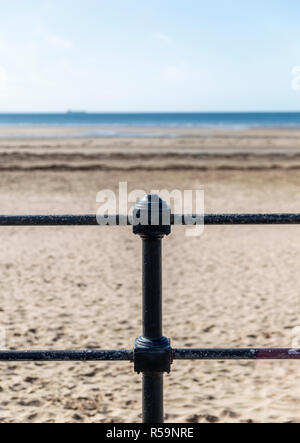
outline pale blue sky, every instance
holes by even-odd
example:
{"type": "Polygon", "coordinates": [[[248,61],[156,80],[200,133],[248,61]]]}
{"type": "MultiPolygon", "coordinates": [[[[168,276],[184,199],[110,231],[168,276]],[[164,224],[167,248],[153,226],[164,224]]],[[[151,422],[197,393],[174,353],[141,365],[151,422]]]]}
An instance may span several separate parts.
{"type": "Polygon", "coordinates": [[[300,110],[300,92],[292,89],[292,69],[300,64],[300,15],[299,0],[129,0],[0,0],[0,112],[17,111],[64,111],[68,109],[96,111],[209,111],[300,110]]]}

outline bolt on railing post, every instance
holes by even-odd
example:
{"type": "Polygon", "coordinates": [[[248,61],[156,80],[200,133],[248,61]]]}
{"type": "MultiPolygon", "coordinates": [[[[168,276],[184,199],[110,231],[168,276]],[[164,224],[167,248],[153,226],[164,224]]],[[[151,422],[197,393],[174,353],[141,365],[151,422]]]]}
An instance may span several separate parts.
{"type": "Polygon", "coordinates": [[[170,340],[163,336],[162,317],[162,238],[171,233],[170,220],[170,207],[156,195],[148,195],[135,206],[133,222],[133,232],[141,236],[143,243],[143,302],[143,335],[136,340],[134,352],[135,371],[143,374],[143,423],[163,423],[164,419],[163,400],[163,372],[170,372],[171,360],[171,353],[170,340]]]}

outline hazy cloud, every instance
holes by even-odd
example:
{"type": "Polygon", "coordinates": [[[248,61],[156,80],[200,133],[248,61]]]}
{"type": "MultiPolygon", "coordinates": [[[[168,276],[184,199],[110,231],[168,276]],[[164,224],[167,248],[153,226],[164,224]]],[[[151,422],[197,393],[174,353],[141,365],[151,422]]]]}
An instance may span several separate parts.
{"type": "Polygon", "coordinates": [[[3,38],[4,37],[0,35],[0,53],[2,56],[5,55],[9,55],[10,51],[10,46],[7,40],[3,38]]]}
{"type": "Polygon", "coordinates": [[[0,92],[2,92],[6,90],[7,88],[7,75],[5,69],[0,66],[0,92]]]}
{"type": "Polygon", "coordinates": [[[295,66],[292,71],[292,75],[294,75],[295,76],[292,81],[292,89],[295,91],[300,91],[300,66],[295,66]]]}
{"type": "Polygon", "coordinates": [[[50,32],[43,27],[43,26],[39,25],[36,29],[35,34],[40,38],[45,41],[51,46],[54,48],[64,50],[69,50],[73,48],[73,42],[65,37],[52,32],[50,32]]]}
{"type": "Polygon", "coordinates": [[[157,32],[155,33],[153,34],[155,35],[153,35],[156,40],[159,40],[165,42],[171,42],[171,37],[163,33],[157,32]]]}
{"type": "Polygon", "coordinates": [[[48,34],[47,39],[50,45],[51,45],[56,48],[66,50],[72,49],[73,48],[73,44],[72,41],[69,40],[62,37],[58,35],[52,34],[48,34]]]}
{"type": "Polygon", "coordinates": [[[181,82],[185,79],[186,75],[186,69],[184,65],[169,65],[164,67],[163,67],[161,71],[161,75],[163,79],[164,80],[170,83],[177,83],[181,82]]]}

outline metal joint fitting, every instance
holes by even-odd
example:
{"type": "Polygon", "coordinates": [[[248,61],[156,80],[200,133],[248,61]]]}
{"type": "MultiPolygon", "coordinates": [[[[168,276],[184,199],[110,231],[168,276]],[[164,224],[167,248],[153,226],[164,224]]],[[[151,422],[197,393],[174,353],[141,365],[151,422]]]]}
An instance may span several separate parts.
{"type": "Polygon", "coordinates": [[[144,198],[137,203],[133,212],[133,234],[140,235],[143,239],[148,237],[153,238],[155,237],[160,238],[171,233],[171,212],[170,208],[165,201],[155,194],[149,194],[144,196],[144,198]]]}
{"type": "Polygon", "coordinates": [[[172,351],[170,341],[168,338],[164,337],[157,339],[152,340],[141,336],[135,341],[134,352],[134,368],[135,372],[140,373],[171,373],[172,355],[172,351]]]}

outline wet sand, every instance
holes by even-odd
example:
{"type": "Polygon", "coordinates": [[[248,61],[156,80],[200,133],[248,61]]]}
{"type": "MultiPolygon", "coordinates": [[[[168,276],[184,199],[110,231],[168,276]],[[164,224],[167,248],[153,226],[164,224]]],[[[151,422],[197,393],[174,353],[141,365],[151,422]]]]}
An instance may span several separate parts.
{"type": "MultiPolygon", "coordinates": [[[[35,170],[87,171],[91,170],[128,172],[133,171],[163,171],[194,170],[198,171],[213,170],[241,170],[300,169],[300,131],[294,130],[258,130],[236,131],[179,130],[158,128],[152,130],[153,135],[161,132],[161,136],[145,137],[141,136],[147,131],[151,133],[150,128],[135,130],[135,137],[88,137],[83,134],[91,132],[92,128],[21,128],[2,128],[0,132],[0,171],[21,170],[37,171],[35,170]],[[81,137],[74,136],[81,133],[81,137]],[[30,134],[35,136],[30,138],[30,134]]],[[[119,128],[120,133],[124,132],[124,128],[119,128]]]]}

